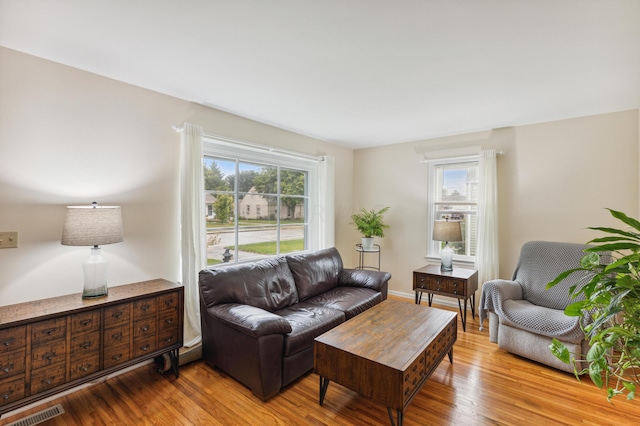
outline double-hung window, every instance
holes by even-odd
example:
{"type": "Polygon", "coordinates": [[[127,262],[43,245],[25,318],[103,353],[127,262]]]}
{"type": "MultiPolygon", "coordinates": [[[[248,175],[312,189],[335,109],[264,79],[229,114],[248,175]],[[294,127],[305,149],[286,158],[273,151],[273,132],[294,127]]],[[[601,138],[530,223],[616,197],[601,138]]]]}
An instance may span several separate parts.
{"type": "Polygon", "coordinates": [[[205,138],[203,146],[203,171],[206,209],[207,256],[209,265],[249,261],[276,255],[315,249],[318,220],[310,215],[317,203],[317,159],[275,152],[220,140],[205,138]]]}
{"type": "Polygon", "coordinates": [[[458,242],[448,242],[454,251],[454,261],[464,261],[471,262],[475,261],[478,228],[477,213],[478,189],[478,164],[479,160],[477,156],[429,160],[428,183],[428,216],[427,257],[440,257],[440,252],[446,242],[434,241],[432,237],[434,220],[460,221],[463,240],[458,242]]]}

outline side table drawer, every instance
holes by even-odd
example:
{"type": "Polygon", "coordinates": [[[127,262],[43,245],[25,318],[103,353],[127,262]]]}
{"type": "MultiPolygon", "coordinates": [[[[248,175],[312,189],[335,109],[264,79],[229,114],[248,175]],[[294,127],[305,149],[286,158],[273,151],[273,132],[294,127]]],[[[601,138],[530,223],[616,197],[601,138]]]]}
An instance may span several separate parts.
{"type": "Polygon", "coordinates": [[[4,380],[0,380],[0,406],[7,404],[20,399],[25,396],[25,376],[23,373],[22,375],[10,378],[4,380]]]}
{"type": "Polygon", "coordinates": [[[26,363],[24,350],[20,350],[6,354],[0,354],[0,380],[5,378],[25,371],[25,363],[26,363]]]}
{"type": "Polygon", "coordinates": [[[17,349],[26,347],[26,326],[20,326],[11,328],[0,330],[0,353],[11,352],[17,349]]]}
{"type": "Polygon", "coordinates": [[[104,343],[103,343],[105,348],[113,346],[121,345],[125,343],[129,342],[130,333],[130,329],[129,324],[121,325],[107,329],[105,329],[103,337],[104,343]]]}
{"type": "Polygon", "coordinates": [[[106,327],[119,324],[128,323],[130,318],[130,303],[122,304],[110,307],[104,309],[104,326],[106,327]]]}
{"type": "Polygon", "coordinates": [[[32,344],[37,344],[39,343],[66,337],[66,317],[62,317],[34,323],[32,327],[32,344]]]}
{"type": "Polygon", "coordinates": [[[454,279],[448,279],[448,287],[449,291],[448,292],[454,295],[466,296],[466,282],[462,280],[454,279]]]}
{"type": "Polygon", "coordinates": [[[60,363],[64,364],[66,351],[66,340],[60,338],[60,340],[45,343],[33,348],[31,358],[32,364],[32,368],[36,369],[60,363]]]}
{"type": "Polygon", "coordinates": [[[99,352],[89,356],[78,360],[72,360],[70,368],[70,379],[75,380],[82,377],[95,372],[99,370],[99,352]]]}
{"type": "Polygon", "coordinates": [[[104,358],[104,368],[109,368],[127,361],[130,359],[130,348],[129,344],[125,344],[127,345],[123,345],[105,349],[104,358]]]}
{"type": "Polygon", "coordinates": [[[47,368],[32,372],[31,383],[31,394],[36,394],[64,383],[65,379],[65,365],[61,364],[53,367],[47,368]]]}

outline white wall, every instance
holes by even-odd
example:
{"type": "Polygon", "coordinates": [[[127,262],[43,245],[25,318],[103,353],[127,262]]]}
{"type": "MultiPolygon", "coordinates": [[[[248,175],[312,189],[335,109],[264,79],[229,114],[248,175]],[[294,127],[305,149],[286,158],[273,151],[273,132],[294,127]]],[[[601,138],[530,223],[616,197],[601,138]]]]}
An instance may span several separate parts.
{"type": "Polygon", "coordinates": [[[392,273],[391,290],[404,293],[412,293],[412,271],[425,264],[426,241],[427,165],[419,162],[424,151],[439,150],[446,146],[462,147],[479,145],[506,151],[498,159],[500,258],[500,277],[510,279],[522,244],[529,240],[545,240],[583,243],[598,235],[585,227],[617,225],[604,209],[608,207],[623,211],[632,216],[638,216],[639,143],[638,110],[628,111],[496,130],[376,148],[356,150],[354,158],[354,209],[391,207],[387,217],[390,227],[385,238],[379,241],[382,247],[382,268],[392,273]]]}
{"type": "Polygon", "coordinates": [[[317,155],[333,155],[336,161],[336,245],[341,252],[351,250],[348,216],[352,203],[352,173],[353,151],[258,123],[229,114],[0,47],[0,231],[19,231],[19,248],[0,250],[0,306],[82,291],[83,280],[81,264],[89,256],[89,248],[60,245],[62,226],[67,205],[98,203],[122,205],[125,242],[103,246],[103,253],[110,260],[109,285],[117,285],[158,277],[179,281],[179,218],[178,214],[179,136],[170,126],[186,121],[203,126],[205,132],[317,155]]]}

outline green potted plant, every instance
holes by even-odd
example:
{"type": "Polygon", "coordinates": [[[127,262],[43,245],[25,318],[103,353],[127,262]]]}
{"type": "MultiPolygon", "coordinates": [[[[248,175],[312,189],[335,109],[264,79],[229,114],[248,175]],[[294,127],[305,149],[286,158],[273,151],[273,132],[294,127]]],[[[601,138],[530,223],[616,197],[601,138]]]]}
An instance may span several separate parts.
{"type": "MultiPolygon", "coordinates": [[[[604,232],[606,236],[588,241],[592,246],[585,250],[586,254],[581,261],[581,267],[564,272],[546,286],[551,288],[572,273],[578,271],[586,271],[592,274],[592,279],[584,286],[571,288],[570,293],[577,301],[569,305],[565,310],[565,314],[571,316],[585,316],[582,327],[586,338],[592,346],[587,354],[575,354],[574,371],[577,377],[587,374],[598,387],[606,386],[608,400],[617,395],[626,394],[628,399],[634,399],[636,388],[640,386],[640,222],[620,212],[608,209],[613,216],[629,227],[624,229],[596,227],[590,229],[604,232]],[[610,252],[614,259],[609,263],[600,261],[602,252],[610,252]],[[586,362],[587,368],[578,369],[578,362],[586,362]]],[[[566,363],[570,362],[570,353],[562,343],[554,339],[549,348],[557,358],[566,363]]]]}
{"type": "Polygon", "coordinates": [[[390,207],[385,207],[376,212],[374,209],[368,210],[362,208],[360,212],[352,215],[351,218],[358,232],[362,234],[362,246],[363,250],[373,250],[373,237],[384,237],[384,230],[390,227],[383,222],[383,215],[388,211],[390,207]]]}

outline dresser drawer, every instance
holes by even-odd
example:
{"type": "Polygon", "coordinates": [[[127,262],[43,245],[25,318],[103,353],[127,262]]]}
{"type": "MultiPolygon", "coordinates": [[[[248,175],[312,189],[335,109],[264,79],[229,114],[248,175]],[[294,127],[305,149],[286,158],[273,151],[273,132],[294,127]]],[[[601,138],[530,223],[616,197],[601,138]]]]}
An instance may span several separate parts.
{"type": "Polygon", "coordinates": [[[75,380],[95,372],[99,370],[99,353],[95,352],[97,353],[81,359],[76,360],[72,360],[70,366],[70,379],[75,380]]]}
{"type": "Polygon", "coordinates": [[[71,316],[71,330],[72,334],[80,334],[100,330],[100,312],[98,309],[74,315],[71,316]]]}
{"type": "Polygon", "coordinates": [[[5,379],[0,381],[0,406],[7,404],[20,399],[25,396],[25,375],[24,374],[14,377],[5,379]]]}
{"type": "Polygon", "coordinates": [[[66,337],[66,327],[67,317],[61,317],[35,323],[32,325],[32,345],[57,339],[66,337]]]}
{"type": "Polygon", "coordinates": [[[130,359],[130,347],[128,343],[124,345],[116,346],[105,349],[104,354],[104,358],[103,362],[104,364],[104,368],[112,367],[127,361],[130,359]]]}
{"type": "Polygon", "coordinates": [[[99,343],[100,337],[99,330],[91,333],[86,334],[82,334],[78,336],[72,337],[71,342],[71,358],[80,358],[85,356],[91,353],[99,350],[99,343]]]}
{"type": "Polygon", "coordinates": [[[133,330],[133,334],[134,340],[146,338],[155,336],[156,330],[156,322],[155,317],[151,317],[138,320],[134,322],[133,330]]]}
{"type": "Polygon", "coordinates": [[[104,348],[120,345],[129,342],[130,334],[130,328],[129,324],[125,324],[105,329],[104,334],[104,348]]]}
{"type": "Polygon", "coordinates": [[[5,378],[25,371],[25,362],[26,364],[25,355],[25,350],[23,349],[12,352],[0,354],[0,380],[5,378]]]}
{"type": "Polygon", "coordinates": [[[65,359],[66,339],[61,339],[59,340],[45,343],[37,346],[32,349],[32,354],[31,358],[32,362],[32,368],[37,369],[59,363],[64,363],[65,359]]]}
{"type": "Polygon", "coordinates": [[[5,329],[0,330],[0,353],[12,352],[17,349],[24,348],[26,344],[26,326],[21,326],[5,329]]]}
{"type": "Polygon", "coordinates": [[[150,297],[152,298],[147,298],[136,301],[133,304],[134,317],[134,321],[140,318],[151,316],[154,316],[157,310],[157,302],[155,297],[150,297]]]}
{"type": "Polygon", "coordinates": [[[65,380],[65,364],[61,364],[51,367],[42,369],[32,372],[31,381],[31,394],[35,394],[62,384],[65,380]]]}
{"type": "Polygon", "coordinates": [[[126,304],[121,304],[110,307],[104,309],[104,326],[107,327],[115,325],[124,324],[129,322],[130,318],[130,303],[124,303],[126,304]]]}
{"type": "Polygon", "coordinates": [[[178,312],[177,308],[172,310],[169,310],[161,312],[158,320],[159,326],[161,331],[176,327],[179,324],[178,319],[178,312]]]}
{"type": "Polygon", "coordinates": [[[179,301],[179,294],[176,292],[172,292],[158,297],[159,302],[159,309],[162,310],[168,309],[177,308],[179,301]]]}

